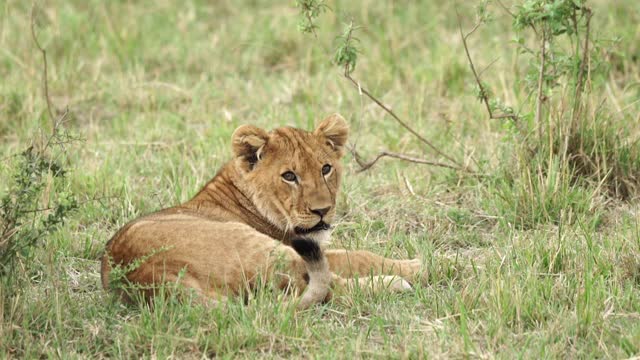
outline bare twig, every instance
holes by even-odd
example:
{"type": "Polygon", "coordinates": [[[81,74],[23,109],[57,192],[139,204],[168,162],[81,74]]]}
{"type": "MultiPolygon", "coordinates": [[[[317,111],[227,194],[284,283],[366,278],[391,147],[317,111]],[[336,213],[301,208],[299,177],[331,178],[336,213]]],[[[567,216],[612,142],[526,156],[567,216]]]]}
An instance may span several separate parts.
{"type": "MultiPolygon", "coordinates": [[[[469,64],[471,70],[473,74],[480,91],[480,96],[482,101],[485,105],[488,114],[490,119],[502,119],[506,118],[510,119],[516,123],[518,119],[517,115],[513,114],[503,113],[505,114],[494,114],[491,108],[489,97],[488,93],[481,81],[480,76],[477,72],[469,51],[467,43],[467,39],[478,29],[481,24],[480,22],[476,23],[474,27],[465,35],[462,29],[461,20],[460,15],[456,9],[459,30],[463,45],[469,64]]],[[[493,63],[489,65],[490,67],[493,63]]]]}
{"type": "Polygon", "coordinates": [[[44,144],[39,151],[43,152],[47,150],[51,144],[63,145],[77,140],[79,139],[65,134],[65,139],[61,139],[58,129],[64,124],[69,114],[69,110],[67,106],[64,112],[58,116],[54,115],[54,109],[49,95],[48,72],[48,68],[47,53],[38,40],[35,29],[35,19],[36,3],[33,2],[30,16],[30,27],[32,38],[36,46],[42,55],[43,63],[43,88],[44,96],[47,106],[47,110],[52,124],[51,133],[46,139],[44,144]]]}
{"type": "Polygon", "coordinates": [[[540,63],[537,90],[536,106],[535,117],[534,123],[536,124],[538,138],[541,139],[542,135],[542,105],[545,100],[544,89],[544,80],[546,60],[546,53],[547,31],[543,25],[542,27],[542,36],[540,48],[540,63]]]}
{"type": "Polygon", "coordinates": [[[36,35],[35,28],[35,12],[36,6],[35,1],[32,5],[30,23],[31,34],[34,42],[36,46],[42,54],[43,64],[43,84],[44,94],[46,101],[47,105],[48,113],[50,117],[51,121],[55,121],[55,118],[49,94],[48,83],[48,71],[47,54],[45,49],[41,45],[36,35]]]}
{"type": "Polygon", "coordinates": [[[460,169],[452,165],[435,161],[431,161],[403,154],[384,151],[380,152],[372,161],[366,162],[352,147],[352,153],[356,161],[361,168],[357,172],[362,172],[367,170],[377,163],[381,158],[385,157],[389,157],[398,159],[409,162],[428,165],[452,169],[455,170],[460,170],[460,169]]]}

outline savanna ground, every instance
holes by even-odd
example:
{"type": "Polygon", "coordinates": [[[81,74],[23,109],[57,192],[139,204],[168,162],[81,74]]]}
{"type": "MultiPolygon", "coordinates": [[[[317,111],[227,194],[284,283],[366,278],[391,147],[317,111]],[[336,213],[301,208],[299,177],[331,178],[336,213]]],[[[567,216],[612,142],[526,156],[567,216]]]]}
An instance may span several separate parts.
{"type": "MultiPolygon", "coordinates": [[[[61,192],[75,194],[80,207],[67,215],[65,225],[41,240],[29,260],[19,262],[20,289],[1,292],[0,357],[116,357],[277,357],[350,358],[354,356],[406,358],[435,357],[633,357],[640,353],[640,226],[635,192],[623,200],[608,195],[605,181],[570,182],[553,166],[530,177],[519,176],[518,141],[503,120],[490,120],[477,98],[457,26],[456,6],[467,30],[474,26],[474,2],[439,1],[329,1],[330,10],[319,17],[316,37],[298,31],[299,15],[292,1],[51,1],[39,3],[35,13],[37,35],[48,54],[50,98],[57,117],[68,106],[64,127],[84,140],[65,144],[58,160],[65,165],[68,180],[61,192]],[[325,115],[338,111],[349,120],[359,153],[370,159],[381,149],[440,159],[350,84],[331,60],[335,37],[350,18],[363,28],[357,32],[362,53],[353,75],[444,152],[475,168],[480,176],[385,158],[363,173],[350,154],[344,158],[346,170],[333,244],[339,247],[370,250],[390,257],[423,259],[429,280],[406,294],[369,294],[364,290],[297,314],[288,299],[266,290],[256,294],[247,307],[239,301],[217,311],[170,300],[156,303],[154,308],[121,305],[100,288],[98,261],[105,243],[119,227],[139,215],[189,199],[231,155],[229,137],[237,125],[249,123],[268,128],[290,125],[309,129],[325,115]]],[[[52,125],[42,90],[42,59],[30,36],[30,2],[3,0],[0,11],[0,195],[10,190],[16,157],[52,125]]],[[[591,80],[588,99],[606,108],[614,138],[637,142],[640,135],[640,5],[636,0],[592,1],[594,36],[604,39],[620,38],[605,59],[607,73],[591,80]]],[[[490,6],[496,20],[480,28],[469,40],[470,50],[479,69],[497,60],[482,76],[493,92],[506,103],[517,104],[527,97],[516,85],[525,59],[512,48],[511,18],[498,5],[490,6]]],[[[47,188],[42,193],[44,205],[56,193],[47,188]]]]}

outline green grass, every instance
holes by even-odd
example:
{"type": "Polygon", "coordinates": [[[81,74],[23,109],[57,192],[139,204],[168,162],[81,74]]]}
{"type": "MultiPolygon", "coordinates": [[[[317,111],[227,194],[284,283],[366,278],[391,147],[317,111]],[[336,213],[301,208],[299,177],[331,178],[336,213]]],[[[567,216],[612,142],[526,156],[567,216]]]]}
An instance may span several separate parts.
{"type": "MultiPolygon", "coordinates": [[[[640,355],[640,224],[637,199],[624,202],[607,197],[607,188],[587,179],[583,185],[572,182],[562,161],[537,158],[541,172],[513,165],[517,146],[500,121],[489,120],[473,92],[474,85],[458,34],[454,4],[448,1],[328,1],[332,10],[319,17],[318,39],[297,32],[298,17],[292,1],[74,1],[43,1],[38,12],[38,35],[49,54],[51,99],[59,112],[69,106],[68,128],[86,141],[66,146],[70,185],[82,204],[58,232],[45,239],[23,271],[29,281],[15,297],[0,296],[0,357],[112,357],[116,358],[285,357],[339,358],[372,357],[624,358],[640,355]],[[349,121],[360,152],[371,158],[381,149],[433,157],[420,143],[354,89],[330,62],[333,40],[350,17],[365,28],[358,33],[362,50],[354,76],[435,144],[458,159],[479,161],[486,176],[479,178],[460,177],[449,170],[385,160],[361,174],[351,156],[345,157],[346,170],[334,243],[338,247],[370,250],[389,257],[420,257],[429,271],[429,281],[408,294],[371,294],[361,291],[300,313],[280,294],[260,291],[247,306],[233,301],[225,310],[211,310],[170,299],[155,302],[155,309],[124,306],[103,292],[99,284],[99,257],[107,240],[121,226],[136,216],[190,199],[231,155],[230,135],[238,125],[248,123],[268,128],[287,125],[309,128],[328,113],[341,112],[349,121]]],[[[41,127],[49,127],[41,84],[41,59],[29,33],[30,2],[5,0],[0,8],[0,195],[8,189],[12,155],[27,147],[41,127]]],[[[632,140],[637,142],[640,107],[640,6],[635,0],[593,1],[595,30],[600,38],[622,37],[614,52],[605,54],[612,71],[588,95],[596,104],[605,99],[612,117],[632,140]]],[[[494,5],[497,20],[479,30],[469,42],[479,69],[499,58],[484,75],[493,92],[512,104],[526,97],[515,85],[523,59],[513,52],[510,19],[494,5]]],[[[472,25],[473,5],[458,3],[466,26],[472,25]]],[[[607,145],[591,144],[593,150],[609,155],[607,145]]]]}

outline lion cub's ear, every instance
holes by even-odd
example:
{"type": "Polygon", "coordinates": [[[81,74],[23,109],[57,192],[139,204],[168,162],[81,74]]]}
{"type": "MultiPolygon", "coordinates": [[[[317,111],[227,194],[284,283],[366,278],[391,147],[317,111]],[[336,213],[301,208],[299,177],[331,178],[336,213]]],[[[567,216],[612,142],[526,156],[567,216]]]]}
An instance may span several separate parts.
{"type": "Polygon", "coordinates": [[[344,147],[348,138],[349,128],[348,124],[344,118],[339,114],[336,113],[329,116],[321,122],[315,130],[313,134],[324,139],[327,144],[333,148],[338,154],[340,156],[344,155],[344,147]]]}
{"type": "Polygon", "coordinates": [[[251,125],[242,125],[236,129],[232,135],[232,141],[233,151],[236,157],[245,159],[247,165],[246,170],[251,170],[253,168],[260,158],[260,154],[262,147],[266,144],[269,137],[268,133],[264,130],[251,125]]]}

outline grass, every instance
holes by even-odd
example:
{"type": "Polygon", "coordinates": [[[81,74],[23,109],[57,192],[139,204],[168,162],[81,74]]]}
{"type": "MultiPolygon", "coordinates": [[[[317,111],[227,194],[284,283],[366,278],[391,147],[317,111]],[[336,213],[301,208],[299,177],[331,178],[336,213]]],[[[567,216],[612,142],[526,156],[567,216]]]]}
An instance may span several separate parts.
{"type": "MultiPolygon", "coordinates": [[[[454,5],[445,1],[403,2],[328,2],[332,10],[319,17],[318,39],[298,33],[298,14],[291,1],[71,1],[42,2],[37,13],[38,34],[50,58],[50,90],[56,110],[70,109],[66,127],[86,140],[67,146],[68,187],[78,195],[81,206],[60,230],[44,240],[32,262],[22,264],[27,283],[15,297],[0,296],[0,357],[112,357],[116,358],[285,357],[341,358],[362,357],[422,358],[427,357],[625,358],[640,355],[640,228],[637,199],[622,201],[606,196],[611,190],[592,181],[580,185],[563,176],[564,163],[536,158],[542,171],[531,172],[532,166],[513,170],[516,145],[500,121],[489,121],[477,98],[458,34],[454,5]],[[429,271],[429,281],[408,294],[368,294],[362,291],[295,315],[292,305],[278,293],[259,292],[247,307],[235,301],[224,310],[211,310],[170,300],[155,302],[155,312],[146,307],[125,307],[100,289],[98,259],[107,240],[121,226],[136,216],[189,199],[231,155],[229,137],[238,124],[251,123],[268,128],[285,125],[309,128],[324,115],[338,111],[349,119],[360,152],[371,157],[380,149],[430,156],[419,143],[356,91],[329,62],[333,38],[350,17],[364,28],[358,33],[362,50],[354,76],[435,144],[458,159],[475,157],[488,176],[477,179],[459,176],[449,170],[384,160],[363,174],[349,155],[344,161],[347,168],[334,243],[340,247],[371,250],[390,257],[420,257],[429,271]]],[[[4,158],[25,149],[39,129],[49,127],[41,87],[41,58],[28,36],[30,3],[6,0],[0,4],[0,194],[7,190],[12,159],[4,158]]],[[[613,122],[620,124],[632,141],[637,141],[640,106],[640,17],[638,2],[592,0],[597,36],[621,39],[614,52],[606,54],[611,71],[588,96],[595,102],[606,100],[613,122]]],[[[485,75],[494,93],[512,104],[526,96],[513,87],[523,60],[510,48],[510,19],[495,6],[497,17],[469,40],[478,67],[499,60],[485,75]]],[[[603,144],[593,144],[605,162],[617,156],[603,144]]],[[[472,5],[458,4],[464,20],[471,22],[472,5]]]]}

